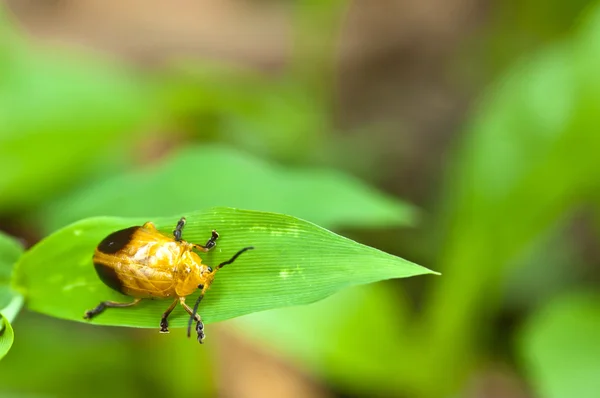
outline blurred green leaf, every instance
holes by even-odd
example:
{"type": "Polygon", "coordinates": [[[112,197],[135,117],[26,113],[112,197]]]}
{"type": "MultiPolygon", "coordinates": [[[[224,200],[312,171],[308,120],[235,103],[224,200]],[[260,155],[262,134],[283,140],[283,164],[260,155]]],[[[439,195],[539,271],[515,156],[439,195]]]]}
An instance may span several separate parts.
{"type": "Polygon", "coordinates": [[[10,323],[14,320],[22,305],[23,300],[21,296],[10,289],[10,282],[13,266],[21,255],[23,251],[22,247],[16,240],[0,232],[0,359],[6,355],[12,345],[14,338],[14,333],[10,323]]]}
{"type": "Polygon", "coordinates": [[[484,57],[480,51],[474,51],[472,56],[477,56],[479,60],[470,60],[476,62],[482,62],[484,66],[492,72],[497,73],[513,63],[515,59],[531,53],[532,49],[564,37],[573,31],[573,22],[577,20],[582,12],[592,4],[594,0],[556,1],[532,0],[525,2],[514,0],[509,0],[493,4],[489,14],[491,18],[485,28],[484,41],[480,34],[472,39],[481,44],[484,57]]]}
{"type": "Polygon", "coordinates": [[[587,263],[580,249],[581,240],[569,233],[573,223],[572,219],[566,218],[538,237],[529,247],[512,261],[514,265],[509,268],[505,276],[502,297],[503,310],[512,313],[519,313],[528,312],[538,308],[541,304],[563,292],[569,291],[578,286],[582,280],[586,278],[585,272],[587,263]]]}
{"type": "Polygon", "coordinates": [[[13,343],[14,339],[14,333],[11,325],[9,321],[0,314],[0,360],[7,354],[11,347],[13,343]]]}
{"type": "MultiPolygon", "coordinates": [[[[385,279],[406,277],[433,272],[415,264],[344,238],[308,222],[287,215],[223,208],[216,208],[211,210],[186,214],[188,221],[184,234],[186,241],[205,242],[212,228],[221,234],[217,248],[205,256],[205,263],[214,265],[228,259],[242,247],[253,245],[256,249],[245,254],[233,266],[223,268],[201,307],[202,317],[209,323],[263,310],[314,302],[348,286],[363,284],[385,279]]],[[[92,218],[72,224],[45,239],[26,253],[17,264],[15,281],[18,289],[26,295],[28,308],[56,317],[81,321],[84,311],[104,300],[131,301],[105,287],[96,275],[91,260],[95,247],[109,233],[133,225],[141,225],[146,219],[92,218]]],[[[102,324],[141,327],[156,327],[167,302],[148,300],[133,308],[107,311],[93,321],[102,324]]],[[[178,217],[151,220],[165,233],[171,234],[178,217]]],[[[183,311],[175,310],[171,324],[176,327],[185,325],[188,317],[183,311]]]]}
{"type": "Polygon", "coordinates": [[[366,227],[394,226],[411,224],[416,216],[414,208],[374,190],[355,179],[337,171],[320,169],[287,169],[261,161],[251,156],[220,146],[187,147],[160,164],[145,170],[117,176],[59,200],[47,208],[39,218],[48,233],[77,220],[93,216],[141,217],[149,215],[159,217],[216,206],[226,206],[276,212],[293,215],[330,228],[343,226],[366,227]]]}
{"type": "MultiPolygon", "coordinates": [[[[23,247],[18,241],[0,231],[0,285],[8,285],[11,277],[12,269],[14,264],[23,252],[23,247]]],[[[1,308],[1,301],[0,306],[1,308]]]]}
{"type": "Polygon", "coordinates": [[[204,138],[208,137],[231,143],[269,158],[292,160],[322,159],[324,153],[321,149],[325,147],[324,134],[330,127],[326,103],[313,91],[301,83],[286,76],[276,78],[259,74],[255,71],[223,64],[214,65],[205,63],[182,64],[159,77],[159,85],[162,89],[161,96],[165,104],[165,108],[170,109],[172,117],[191,131],[195,131],[204,138]]]}
{"type": "Polygon", "coordinates": [[[578,294],[561,297],[550,304],[531,319],[523,332],[520,344],[521,353],[532,381],[538,392],[539,396],[547,398],[562,398],[566,397],[589,398],[597,397],[600,390],[600,346],[597,341],[600,334],[600,296],[593,294],[578,294]]]}
{"type": "Polygon", "coordinates": [[[327,112],[327,105],[319,98],[315,98],[314,93],[294,82],[284,81],[282,82],[271,82],[260,90],[249,91],[255,94],[260,93],[260,99],[255,95],[248,99],[255,103],[253,112],[224,118],[221,125],[221,134],[228,141],[266,157],[274,159],[284,159],[290,161],[321,161],[325,155],[323,149],[327,147],[326,134],[333,130],[327,112]]]}
{"type": "Polygon", "coordinates": [[[600,91],[600,59],[597,55],[600,50],[600,9],[596,9],[579,34],[568,41],[554,45],[536,55],[517,64],[490,92],[470,124],[464,145],[458,154],[459,164],[448,177],[453,182],[445,214],[446,218],[444,247],[439,255],[447,277],[435,281],[434,292],[427,305],[424,330],[431,331],[423,341],[428,354],[420,357],[420,372],[414,372],[414,384],[422,387],[424,396],[436,397],[453,393],[473,365],[474,335],[484,331],[472,326],[480,322],[484,324],[499,301],[503,279],[512,260],[521,253],[542,233],[570,212],[597,188],[600,180],[600,157],[596,154],[600,143],[600,103],[597,99],[600,91]]]}
{"type": "Polygon", "coordinates": [[[13,322],[20,310],[22,306],[23,302],[23,297],[19,294],[10,289],[8,286],[0,286],[0,315],[10,322],[13,322]]]}
{"type": "Polygon", "coordinates": [[[181,349],[183,336],[163,336],[156,331],[141,329],[100,328],[89,325],[67,322],[31,313],[24,313],[17,319],[18,337],[9,355],[0,362],[0,397],[77,397],[85,390],[85,397],[128,397],[175,396],[188,397],[194,394],[183,395],[191,384],[202,397],[206,385],[211,383],[210,377],[204,376],[207,366],[205,346],[192,351],[187,340],[187,350],[181,349]],[[196,367],[188,367],[191,361],[181,363],[171,357],[170,361],[166,360],[168,350],[178,358],[187,354],[196,358],[196,367]],[[185,371],[193,374],[194,383],[189,383],[181,374],[185,371]],[[35,364],[36,377],[31,377],[31,364],[35,364]],[[172,339],[179,341],[180,349],[174,348],[172,339]]]}
{"type": "Polygon", "coordinates": [[[22,296],[11,291],[9,288],[0,286],[0,302],[4,302],[0,306],[0,360],[8,353],[13,343],[14,337],[14,332],[12,328],[11,323],[19,312],[23,304],[23,298],[22,296]],[[8,304],[5,300],[9,299],[8,304]]]}
{"type": "Polygon", "coordinates": [[[336,385],[339,391],[365,394],[369,396],[395,396],[404,391],[402,386],[403,374],[410,373],[412,364],[397,358],[410,358],[413,350],[406,332],[409,311],[405,298],[389,284],[378,283],[345,289],[321,301],[309,305],[261,312],[234,319],[225,324],[247,340],[258,343],[275,354],[287,358],[305,370],[336,385]]]}
{"type": "Polygon", "coordinates": [[[146,88],[139,78],[134,78],[133,74],[116,65],[62,49],[46,49],[34,47],[24,40],[18,40],[0,49],[0,107],[0,178],[0,210],[21,209],[41,201],[47,196],[81,178],[110,153],[112,161],[130,145],[136,131],[149,118],[151,105],[146,88]]]}
{"type": "Polygon", "coordinates": [[[18,295],[10,289],[11,279],[13,267],[24,251],[20,243],[13,238],[1,232],[0,233],[0,314],[12,322],[18,311],[15,305],[15,297],[18,295]]]}

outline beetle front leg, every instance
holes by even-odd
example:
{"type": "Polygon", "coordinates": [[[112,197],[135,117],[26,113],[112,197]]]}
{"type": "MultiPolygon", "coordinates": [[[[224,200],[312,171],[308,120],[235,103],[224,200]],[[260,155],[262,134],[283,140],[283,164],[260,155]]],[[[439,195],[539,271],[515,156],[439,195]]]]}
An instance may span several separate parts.
{"type": "Polygon", "coordinates": [[[168,326],[168,317],[175,307],[179,299],[175,299],[168,309],[164,312],[161,318],[160,325],[160,333],[169,333],[168,326]]]}
{"type": "MultiPolygon", "coordinates": [[[[204,325],[202,320],[199,314],[198,313],[194,314],[194,312],[185,302],[185,297],[181,297],[180,302],[183,307],[190,315],[190,316],[194,316],[194,320],[197,322],[196,326],[197,338],[199,343],[203,345],[203,341],[205,338],[204,329],[204,325]]],[[[188,336],[189,338],[189,333],[188,336]]]]}
{"type": "Polygon", "coordinates": [[[213,230],[211,236],[207,242],[204,246],[202,245],[194,244],[195,248],[204,252],[207,252],[216,246],[216,241],[219,237],[219,235],[216,230],[213,230]]]}

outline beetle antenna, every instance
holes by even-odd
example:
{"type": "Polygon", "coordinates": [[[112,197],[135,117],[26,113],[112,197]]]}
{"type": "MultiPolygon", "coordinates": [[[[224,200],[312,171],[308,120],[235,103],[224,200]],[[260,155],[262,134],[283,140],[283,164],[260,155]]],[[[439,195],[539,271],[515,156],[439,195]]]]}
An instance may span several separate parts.
{"type": "Polygon", "coordinates": [[[191,334],[191,328],[192,324],[195,319],[199,305],[204,295],[201,293],[196,302],[193,308],[193,312],[189,319],[187,331],[187,337],[190,338],[191,334]]]}
{"type": "Polygon", "coordinates": [[[223,262],[220,264],[219,264],[217,268],[219,269],[226,265],[233,263],[240,255],[246,251],[255,249],[253,248],[255,247],[246,247],[237,252],[230,260],[223,262]]]}

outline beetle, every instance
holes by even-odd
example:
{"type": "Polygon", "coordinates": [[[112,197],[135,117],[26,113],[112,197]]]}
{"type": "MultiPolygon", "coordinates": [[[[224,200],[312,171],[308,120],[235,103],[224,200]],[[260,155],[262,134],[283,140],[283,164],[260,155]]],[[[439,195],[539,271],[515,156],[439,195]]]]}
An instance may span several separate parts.
{"type": "Polygon", "coordinates": [[[103,301],[94,308],[85,312],[84,318],[89,320],[103,312],[107,308],[131,307],[139,303],[144,298],[173,298],[173,302],[162,315],[160,322],[160,333],[168,333],[168,317],[178,303],[190,314],[187,332],[189,338],[192,322],[196,321],[197,340],[202,344],[205,337],[203,321],[197,311],[199,305],[207,290],[213,282],[216,272],[224,266],[232,263],[243,253],[254,248],[246,247],[240,250],[230,259],[219,264],[215,269],[202,263],[202,259],[194,250],[206,253],[215,247],[219,234],[214,230],[205,245],[190,243],[182,239],[182,232],[187,220],[183,216],[178,222],[173,232],[173,238],[158,231],[152,222],[147,222],[141,226],[134,226],[111,233],[98,244],[93,256],[93,262],[97,274],[104,284],[118,292],[134,298],[132,302],[125,303],[110,301],[103,301]],[[197,290],[201,291],[193,309],[186,304],[186,298],[197,290]]]}

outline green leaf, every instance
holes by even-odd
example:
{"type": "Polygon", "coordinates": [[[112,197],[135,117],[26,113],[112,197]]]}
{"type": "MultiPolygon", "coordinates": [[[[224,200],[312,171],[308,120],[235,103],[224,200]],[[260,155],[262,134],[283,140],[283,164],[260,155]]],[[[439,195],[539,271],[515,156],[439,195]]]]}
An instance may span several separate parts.
{"type": "Polygon", "coordinates": [[[165,396],[188,397],[217,397],[214,387],[216,367],[211,365],[213,354],[219,353],[220,342],[226,339],[211,330],[209,347],[194,347],[184,334],[173,331],[170,336],[165,336],[152,329],[103,328],[63,321],[29,312],[18,318],[18,344],[14,344],[9,355],[0,362],[0,397],[6,398],[43,397],[75,397],[86,391],[85,396],[90,398],[119,397],[148,397],[165,396]],[[107,376],[111,382],[98,382],[89,387],[92,374],[104,381],[107,376]],[[182,369],[193,376],[193,382],[187,382],[182,376],[182,369]],[[35,363],[36,377],[30,377],[31,363],[35,363]]]}
{"type": "Polygon", "coordinates": [[[242,338],[265,347],[277,355],[284,357],[303,368],[307,372],[335,385],[337,390],[351,392],[357,396],[399,396],[406,392],[402,384],[403,374],[410,373],[414,363],[407,361],[398,361],[399,357],[408,358],[414,351],[406,329],[409,313],[408,302],[392,283],[375,283],[346,289],[319,302],[304,306],[260,312],[231,320],[225,323],[242,338]]]}
{"type": "MultiPolygon", "coordinates": [[[[206,264],[214,265],[228,259],[240,249],[252,245],[256,249],[246,253],[233,264],[221,270],[201,306],[201,314],[207,323],[223,320],[258,311],[313,302],[324,298],[345,287],[373,282],[385,279],[406,277],[433,272],[410,262],[349,240],[308,222],[286,215],[216,207],[207,211],[185,214],[188,220],[184,234],[186,241],[205,242],[212,228],[222,234],[215,250],[203,257],[206,264]]],[[[95,248],[100,241],[111,232],[148,221],[143,219],[94,218],[75,223],[46,238],[23,256],[17,266],[15,279],[17,288],[27,296],[29,309],[57,317],[81,321],[84,312],[104,300],[132,301],[106,288],[96,275],[91,260],[95,248]]],[[[157,327],[161,315],[170,303],[158,300],[146,300],[134,308],[111,309],[94,319],[95,323],[140,327],[157,327]]],[[[152,220],[163,233],[171,234],[178,216],[152,220]]],[[[170,325],[184,326],[189,316],[177,308],[170,318],[170,325]]]]}
{"type": "Polygon", "coordinates": [[[481,103],[477,115],[471,122],[453,171],[448,178],[450,189],[445,205],[445,232],[439,266],[449,277],[439,279],[424,309],[427,324],[423,328],[427,333],[422,342],[429,358],[414,368],[415,383],[425,390],[422,395],[433,397],[449,395],[454,392],[476,362],[475,333],[486,333],[472,326],[489,316],[489,308],[495,308],[498,304],[507,269],[537,238],[598,191],[600,176],[600,158],[597,153],[600,142],[600,103],[597,98],[600,87],[600,8],[596,7],[578,35],[554,45],[517,64],[496,86],[481,103]]]}
{"type": "MultiPolygon", "coordinates": [[[[10,280],[13,266],[23,252],[23,248],[21,244],[13,238],[1,232],[0,233],[0,286],[4,285],[8,285],[10,280]]],[[[0,308],[2,308],[2,301],[0,301],[0,308]]]]}
{"type": "Polygon", "coordinates": [[[11,347],[13,343],[14,339],[14,332],[9,321],[5,318],[0,315],[0,360],[7,354],[11,347]]]}
{"type": "Polygon", "coordinates": [[[2,316],[10,322],[13,322],[21,308],[23,303],[23,297],[19,294],[13,291],[10,287],[6,286],[0,286],[0,316],[2,316]]]}
{"type": "MultiPolygon", "coordinates": [[[[12,273],[13,267],[23,252],[23,248],[20,243],[13,238],[1,232],[0,233],[0,316],[4,315],[10,323],[14,320],[20,308],[20,295],[16,294],[10,287],[12,273]]],[[[3,328],[0,325],[0,330],[3,328]]]]}
{"type": "Polygon", "coordinates": [[[322,159],[325,154],[332,156],[327,150],[326,132],[331,129],[328,109],[314,89],[288,75],[277,78],[264,76],[254,70],[230,64],[194,61],[181,63],[160,78],[163,88],[161,95],[166,107],[173,113],[172,117],[202,137],[233,143],[238,147],[247,149],[268,158],[291,161],[322,159]]]}
{"type": "Polygon", "coordinates": [[[156,115],[152,108],[152,96],[147,95],[148,88],[143,81],[122,67],[97,58],[71,51],[33,47],[29,42],[18,38],[3,47],[0,42],[0,169],[9,171],[0,174],[0,210],[21,209],[38,203],[94,170],[94,166],[106,162],[107,156],[113,163],[121,151],[126,151],[138,134],[126,134],[139,130],[143,122],[156,115]]]}
{"type": "Polygon", "coordinates": [[[530,376],[539,396],[547,398],[562,398],[566,397],[589,398],[597,397],[600,390],[600,346],[597,341],[600,334],[600,296],[596,294],[578,294],[560,297],[533,317],[523,332],[520,348],[530,376]]]}
{"type": "Polygon", "coordinates": [[[94,216],[140,217],[146,216],[161,217],[216,206],[225,206],[290,214],[330,228],[345,226],[368,227],[394,226],[411,224],[415,218],[414,208],[382,193],[345,174],[331,170],[315,169],[303,170],[282,168],[237,151],[218,146],[184,148],[156,167],[119,176],[91,186],[75,194],[70,195],[48,207],[40,217],[48,233],[77,220],[94,216]]]}
{"type": "Polygon", "coordinates": [[[12,345],[14,338],[14,333],[10,323],[14,320],[22,305],[23,301],[23,297],[10,289],[9,285],[13,266],[24,250],[21,245],[14,239],[0,232],[0,360],[4,357],[12,345]]]}

